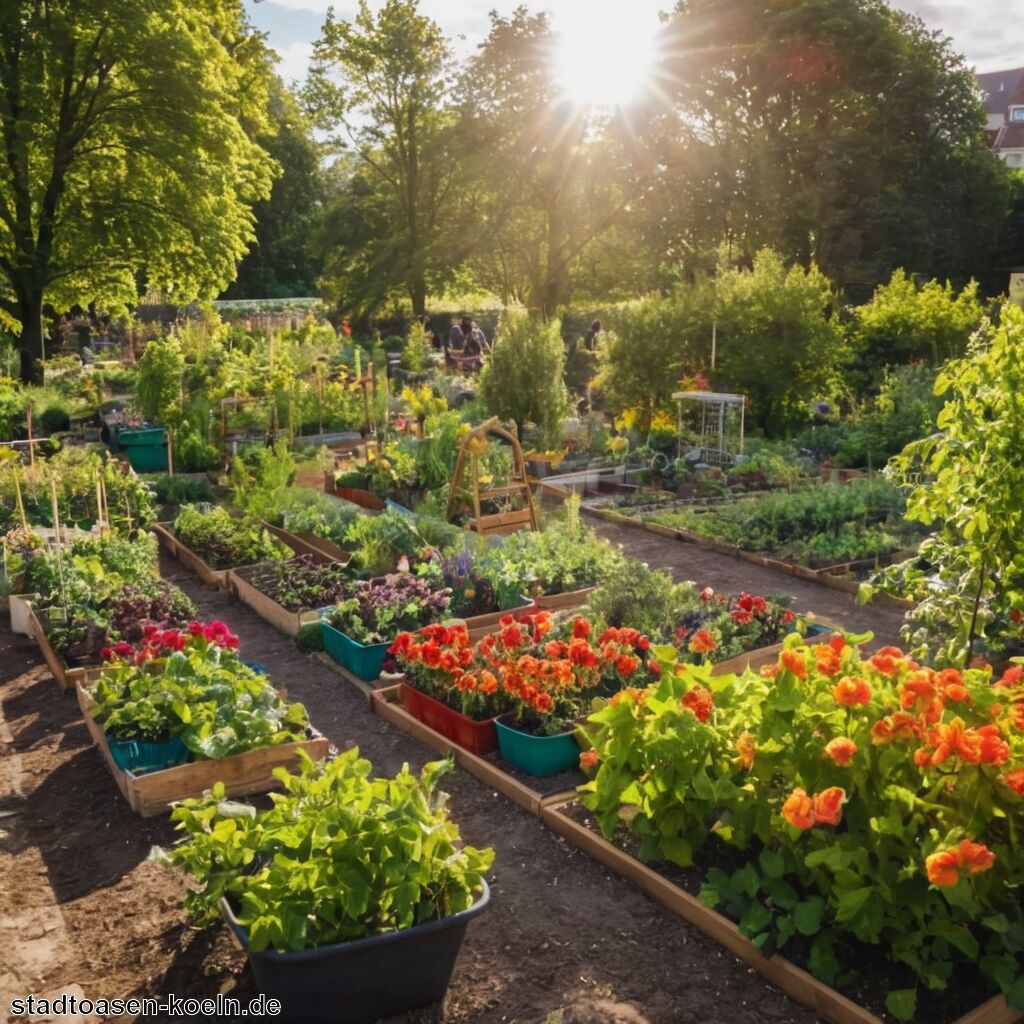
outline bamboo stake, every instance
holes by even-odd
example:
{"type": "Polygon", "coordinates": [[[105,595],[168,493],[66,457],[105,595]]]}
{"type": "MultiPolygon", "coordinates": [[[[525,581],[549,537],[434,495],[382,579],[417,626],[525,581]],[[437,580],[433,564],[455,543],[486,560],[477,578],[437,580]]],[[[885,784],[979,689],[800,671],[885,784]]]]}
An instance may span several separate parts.
{"type": "Polygon", "coordinates": [[[21,492],[17,470],[15,470],[13,476],[15,488],[17,508],[23,529],[28,533],[29,529],[21,492]]]}
{"type": "Polygon", "coordinates": [[[32,407],[30,403],[27,408],[27,424],[28,442],[30,461],[30,467],[34,475],[35,471],[34,444],[33,434],[32,407]]]}
{"type": "Polygon", "coordinates": [[[50,482],[52,515],[56,540],[56,556],[58,568],[58,575],[61,592],[61,598],[65,622],[69,614],[68,610],[65,580],[63,570],[62,548],[56,482],[55,476],[50,476],[50,482]]]}

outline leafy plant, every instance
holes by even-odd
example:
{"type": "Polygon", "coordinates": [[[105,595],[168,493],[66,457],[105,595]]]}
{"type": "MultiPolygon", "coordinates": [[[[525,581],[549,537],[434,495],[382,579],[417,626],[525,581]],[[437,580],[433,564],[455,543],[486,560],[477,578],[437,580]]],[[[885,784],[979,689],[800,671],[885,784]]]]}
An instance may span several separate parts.
{"type": "Polygon", "coordinates": [[[389,642],[401,631],[413,630],[447,615],[451,599],[451,591],[447,589],[434,590],[430,583],[406,573],[398,573],[366,581],[355,581],[350,587],[346,596],[327,614],[327,622],[362,645],[389,642]]]}
{"type": "Polygon", "coordinates": [[[244,664],[235,651],[238,641],[220,621],[204,625],[193,621],[185,632],[147,627],[137,651],[129,644],[117,645],[106,653],[110,663],[89,690],[95,720],[117,740],[138,739],[165,741],[178,736],[196,757],[217,759],[255,748],[305,740],[309,717],[301,704],[284,704],[267,678],[244,664]]]}
{"type": "Polygon", "coordinates": [[[377,576],[393,571],[404,556],[408,561],[423,556],[426,545],[408,516],[394,509],[388,509],[376,516],[362,516],[353,520],[349,526],[345,536],[346,546],[353,552],[353,562],[360,571],[371,576],[377,576]]]}
{"type": "Polygon", "coordinates": [[[236,519],[220,507],[204,513],[194,506],[186,505],[180,511],[174,523],[175,536],[214,569],[225,569],[288,557],[287,549],[270,535],[260,524],[249,519],[236,519]]]}
{"type": "Polygon", "coordinates": [[[311,555],[302,555],[276,564],[258,566],[251,570],[241,570],[246,581],[291,612],[320,608],[344,599],[351,588],[351,575],[344,564],[317,558],[311,555]]]}
{"type": "Polygon", "coordinates": [[[470,907],[493,860],[493,851],[461,845],[458,829],[444,811],[445,797],[435,786],[452,762],[429,762],[418,777],[405,766],[393,779],[371,778],[372,766],[353,748],[320,767],[304,757],[297,775],[276,769],[286,793],[273,795],[274,806],[266,812],[238,814],[225,802],[224,787],[218,783],[207,797],[181,802],[171,814],[186,837],[168,854],[172,863],[188,872],[200,885],[184,898],[192,919],[200,925],[216,921],[218,901],[225,895],[248,932],[249,949],[305,950],[399,930],[452,915],[470,907]]]}

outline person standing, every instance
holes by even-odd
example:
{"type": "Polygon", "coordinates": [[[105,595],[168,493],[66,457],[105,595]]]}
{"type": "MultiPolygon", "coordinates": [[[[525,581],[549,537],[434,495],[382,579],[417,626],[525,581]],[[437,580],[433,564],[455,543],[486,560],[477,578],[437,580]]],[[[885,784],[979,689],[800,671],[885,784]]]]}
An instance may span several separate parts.
{"type": "Polygon", "coordinates": [[[584,336],[585,349],[590,352],[596,351],[598,343],[598,337],[602,330],[602,322],[599,318],[592,321],[589,329],[584,336]]]}

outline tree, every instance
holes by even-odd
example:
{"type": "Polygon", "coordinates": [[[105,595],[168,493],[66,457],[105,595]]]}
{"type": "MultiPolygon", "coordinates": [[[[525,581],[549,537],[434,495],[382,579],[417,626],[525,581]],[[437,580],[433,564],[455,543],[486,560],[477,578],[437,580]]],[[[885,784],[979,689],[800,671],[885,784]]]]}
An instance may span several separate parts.
{"type": "Polygon", "coordinates": [[[263,42],[248,26],[240,0],[136,0],[128,5],[110,0],[6,0],[0,7],[0,286],[0,307],[20,325],[23,379],[39,378],[44,301],[57,308],[94,303],[114,308],[137,301],[137,273],[169,295],[188,300],[215,295],[229,282],[253,232],[252,203],[267,196],[275,167],[253,138],[264,130],[269,67],[263,42]]]}
{"type": "Polygon", "coordinates": [[[644,222],[682,262],[711,242],[729,241],[734,258],[749,262],[761,247],[773,246],[787,259],[816,264],[843,289],[864,298],[897,267],[962,282],[990,259],[991,238],[1007,210],[1007,170],[991,159],[983,131],[984,119],[972,73],[943,37],[927,31],[919,19],[872,0],[683,0],[665,32],[665,58],[658,77],[670,106],[651,104],[638,129],[650,144],[660,187],[651,191],[644,222]]]}
{"type": "Polygon", "coordinates": [[[506,312],[500,325],[497,340],[481,374],[479,392],[488,412],[504,420],[514,421],[521,441],[525,425],[532,422],[539,428],[546,442],[553,442],[560,435],[561,421],[568,411],[568,397],[564,383],[564,348],[558,320],[543,322],[520,312],[506,312]]]}
{"type": "Polygon", "coordinates": [[[314,295],[322,264],[310,243],[321,222],[326,193],[319,146],[312,137],[310,124],[292,94],[279,80],[274,80],[268,110],[272,132],[259,140],[281,170],[268,199],[254,204],[256,241],[238,266],[237,277],[224,294],[227,299],[270,298],[314,295]]]}
{"type": "Polygon", "coordinates": [[[936,368],[946,360],[964,356],[970,336],[981,324],[985,311],[978,297],[978,286],[972,281],[958,293],[948,280],[944,285],[934,279],[919,285],[902,270],[896,270],[887,284],[879,286],[869,302],[853,310],[855,321],[853,331],[856,354],[856,371],[865,376],[864,386],[878,388],[884,367],[924,360],[936,368]]]}
{"type": "Polygon", "coordinates": [[[491,29],[476,60],[468,64],[459,86],[462,115],[460,138],[470,140],[469,153],[477,191],[471,244],[466,254],[482,284],[498,293],[507,302],[516,301],[545,317],[554,316],[571,298],[579,276],[579,262],[599,238],[627,218],[629,192],[624,186],[630,154],[611,145],[602,127],[558,92],[552,79],[550,53],[555,41],[546,15],[518,7],[508,19],[491,11],[491,29]]]}
{"type": "Polygon", "coordinates": [[[415,315],[425,314],[427,290],[442,285],[458,259],[453,257],[454,214],[462,200],[457,182],[460,166],[451,119],[444,111],[447,43],[436,23],[418,13],[418,0],[387,0],[374,17],[366,0],[361,0],[353,22],[338,21],[330,9],[316,45],[306,97],[321,126],[338,133],[333,140],[338,147],[355,149],[339,197],[328,214],[328,223],[339,230],[336,236],[327,233],[329,275],[345,293],[344,304],[365,312],[387,292],[400,287],[407,293],[415,315]]]}

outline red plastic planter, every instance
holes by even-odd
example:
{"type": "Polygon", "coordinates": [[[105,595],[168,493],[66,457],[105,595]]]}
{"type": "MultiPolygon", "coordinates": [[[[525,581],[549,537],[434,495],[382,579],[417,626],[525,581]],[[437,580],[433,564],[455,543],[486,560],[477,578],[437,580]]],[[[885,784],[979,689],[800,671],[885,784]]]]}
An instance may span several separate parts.
{"type": "Polygon", "coordinates": [[[476,721],[412,687],[403,681],[400,690],[402,705],[409,714],[446,738],[474,754],[483,755],[496,751],[499,745],[493,719],[476,721]]]}

